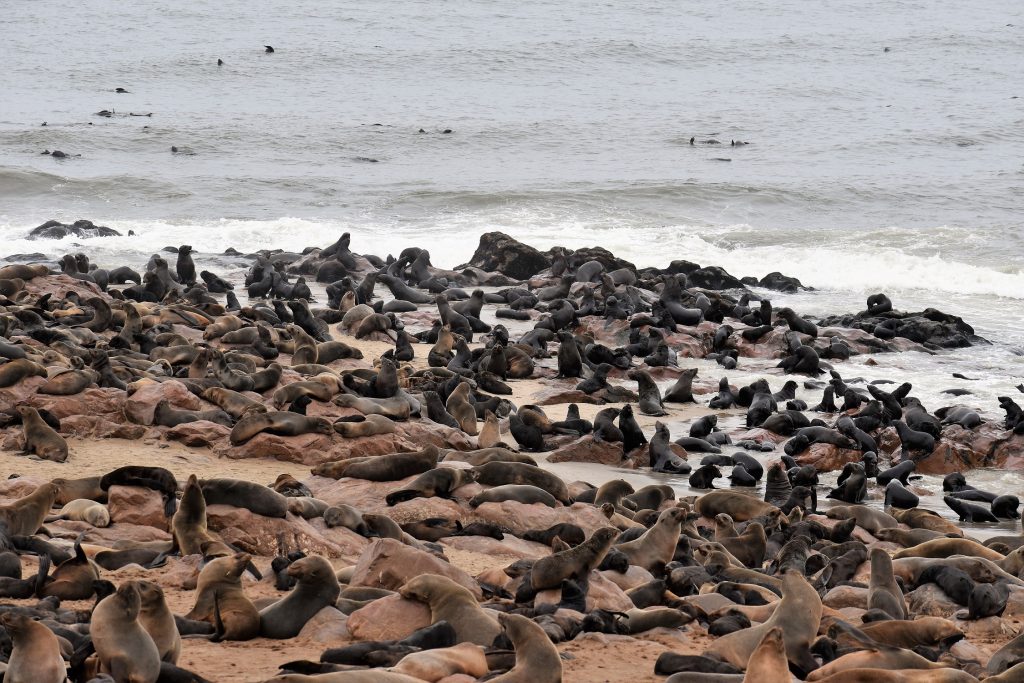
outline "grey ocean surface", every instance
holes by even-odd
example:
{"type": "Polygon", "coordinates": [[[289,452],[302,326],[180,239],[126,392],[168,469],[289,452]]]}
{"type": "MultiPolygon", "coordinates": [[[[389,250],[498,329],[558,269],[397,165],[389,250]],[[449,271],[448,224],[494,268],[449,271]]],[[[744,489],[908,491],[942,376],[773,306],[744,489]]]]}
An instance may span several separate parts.
{"type": "Polygon", "coordinates": [[[348,2],[200,0],[185,3],[58,0],[32,3],[0,1],[0,224],[5,252],[64,253],[73,245],[24,241],[28,229],[50,218],[86,218],[138,235],[89,243],[95,261],[139,261],[167,244],[190,243],[201,253],[324,245],[349,229],[355,251],[394,252],[413,244],[430,247],[435,263],[450,267],[469,258],[480,233],[497,228],[542,247],[599,244],[642,265],[661,265],[676,257],[722,266],[740,276],[782,271],[819,290],[787,300],[809,314],[855,311],[869,292],[885,291],[905,310],[932,305],[962,315],[1000,348],[972,355],[979,364],[989,357],[1004,379],[1023,371],[1013,352],[1024,343],[1024,231],[1024,18],[1024,4],[1016,0],[953,4],[908,1],[592,2],[348,2]],[[62,161],[38,153],[53,148],[82,156],[62,161]],[[195,155],[171,155],[171,145],[190,148],[195,155]]]}

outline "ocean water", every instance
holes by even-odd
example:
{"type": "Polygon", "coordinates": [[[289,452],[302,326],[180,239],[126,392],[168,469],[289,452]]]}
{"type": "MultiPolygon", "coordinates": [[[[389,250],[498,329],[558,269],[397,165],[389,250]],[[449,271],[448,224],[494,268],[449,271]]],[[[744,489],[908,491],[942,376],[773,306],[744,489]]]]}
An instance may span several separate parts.
{"type": "Polygon", "coordinates": [[[39,252],[51,257],[79,247],[75,242],[26,241],[27,231],[46,220],[87,218],[137,236],[90,241],[83,246],[100,265],[139,264],[164,245],[192,244],[201,263],[236,272],[245,264],[215,257],[226,249],[300,248],[331,243],[345,229],[353,234],[353,250],[385,254],[414,244],[430,248],[436,265],[453,266],[468,260],[481,233],[500,229],[539,247],[603,245],[643,267],[683,258],[758,277],[779,269],[816,290],[778,299],[812,315],[859,310],[867,294],[885,290],[900,309],[934,306],[962,316],[994,345],[934,358],[912,354],[891,363],[934,377],[936,390],[951,369],[982,375],[989,387],[977,400],[986,411],[1024,375],[1024,79],[1024,5],[1015,0],[945,6],[907,0],[754,0],[737,5],[706,0],[588,2],[420,1],[325,3],[306,0],[197,0],[189,3],[50,0],[45,3],[7,3],[0,17],[4,68],[0,74],[0,254],[39,252]],[[39,154],[44,148],[81,156],[63,160],[39,154]],[[195,153],[172,155],[172,144],[195,153]]]}

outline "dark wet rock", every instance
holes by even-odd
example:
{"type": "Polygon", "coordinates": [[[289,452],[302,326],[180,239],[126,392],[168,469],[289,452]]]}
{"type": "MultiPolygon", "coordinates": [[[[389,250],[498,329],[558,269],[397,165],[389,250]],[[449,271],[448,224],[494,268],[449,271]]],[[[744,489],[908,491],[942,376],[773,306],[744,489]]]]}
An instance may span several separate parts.
{"type": "Polygon", "coordinates": [[[975,334],[974,329],[961,318],[950,314],[945,314],[932,307],[920,312],[891,311],[872,316],[864,312],[826,317],[818,323],[819,327],[837,327],[863,330],[884,338],[904,338],[923,345],[930,349],[960,348],[988,342],[975,334]]]}
{"type": "Polygon", "coordinates": [[[756,283],[761,287],[787,293],[795,293],[802,289],[806,289],[798,279],[794,277],[786,276],[777,271],[768,274],[756,283]]]}
{"type": "Polygon", "coordinates": [[[479,244],[469,263],[455,269],[459,270],[469,266],[490,272],[495,271],[523,281],[551,266],[550,258],[536,249],[520,242],[502,232],[489,232],[481,235],[479,244]]]}
{"type": "Polygon", "coordinates": [[[723,268],[716,266],[707,266],[693,271],[687,275],[692,286],[713,290],[736,289],[745,289],[743,283],[737,278],[729,273],[723,268]]]}
{"type": "Polygon", "coordinates": [[[567,256],[569,263],[576,267],[590,261],[596,261],[602,264],[606,272],[622,269],[626,269],[636,272],[636,266],[630,262],[616,256],[603,247],[585,247],[571,250],[560,247],[555,247],[544,254],[552,260],[556,253],[561,252],[567,256]]]}
{"type": "Polygon", "coordinates": [[[71,236],[83,239],[99,237],[122,236],[119,232],[110,228],[102,226],[97,226],[90,221],[82,219],[70,224],[64,224],[54,220],[48,221],[34,229],[28,234],[28,239],[60,239],[71,236]]]}

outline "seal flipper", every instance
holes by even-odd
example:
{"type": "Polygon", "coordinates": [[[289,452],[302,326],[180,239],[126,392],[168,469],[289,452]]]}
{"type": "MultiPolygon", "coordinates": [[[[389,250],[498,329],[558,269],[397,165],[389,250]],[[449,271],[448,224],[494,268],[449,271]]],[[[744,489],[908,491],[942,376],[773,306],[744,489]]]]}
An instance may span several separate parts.
{"type": "Polygon", "coordinates": [[[160,672],[156,683],[211,683],[211,682],[195,673],[177,666],[168,662],[162,661],[160,664],[160,672]]]}
{"type": "Polygon", "coordinates": [[[34,593],[37,598],[42,598],[41,593],[47,582],[49,570],[51,565],[51,560],[48,555],[43,554],[39,556],[39,565],[36,577],[34,589],[34,593]]]}
{"type": "Polygon", "coordinates": [[[385,499],[386,503],[389,507],[401,502],[406,502],[422,496],[421,492],[417,490],[408,489],[404,489],[388,493],[385,499]]]}
{"type": "Polygon", "coordinates": [[[219,604],[219,592],[214,590],[214,633],[211,642],[220,642],[224,640],[225,630],[219,604]]]}

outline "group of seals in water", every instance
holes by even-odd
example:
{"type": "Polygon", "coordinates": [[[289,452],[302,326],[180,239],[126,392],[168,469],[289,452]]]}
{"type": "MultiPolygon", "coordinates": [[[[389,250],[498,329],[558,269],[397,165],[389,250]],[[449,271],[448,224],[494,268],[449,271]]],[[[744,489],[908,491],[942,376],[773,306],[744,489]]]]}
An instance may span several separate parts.
{"type": "MultiPolygon", "coordinates": [[[[380,440],[420,427],[418,448],[322,460],[306,483],[284,475],[272,483],[176,476],[164,468],[130,464],[97,477],[61,477],[0,508],[0,595],[33,603],[0,605],[0,623],[10,636],[7,677],[13,680],[201,681],[176,665],[186,636],[219,641],[294,638],[317,616],[372,614],[399,600],[423,604],[430,625],[406,624],[393,640],[328,648],[319,662],[285,661],[275,681],[411,681],[456,675],[510,682],[563,680],[557,644],[589,631],[636,636],[658,627],[712,634],[696,654],[664,653],[654,670],[674,681],[773,680],[973,680],[986,674],[1011,681],[1024,670],[1024,645],[1012,640],[986,662],[976,649],[952,648],[973,621],[1001,615],[1021,585],[1023,535],[975,542],[951,521],[919,506],[915,468],[951,437],[992,425],[964,405],[928,412],[907,383],[890,391],[843,376],[825,360],[846,358],[858,348],[893,350],[894,330],[936,343],[963,339],[960,323],[933,312],[926,323],[895,313],[886,297],[872,297],[857,324],[887,316],[904,327],[881,324],[870,346],[759,298],[747,289],[738,298],[705,286],[728,275],[711,269],[638,269],[598,251],[554,251],[549,267],[529,285],[473,267],[451,272],[432,267],[427,250],[411,249],[387,260],[351,252],[348,235],[329,247],[304,254],[260,253],[246,277],[250,305],[238,306],[233,284],[195,266],[189,245],[178,248],[175,264],[156,254],[141,274],[125,267],[103,270],[85,258],[64,258],[60,281],[40,265],[0,267],[0,389],[20,402],[1,418],[24,451],[73,467],[77,458],[59,405],[92,392],[121,397],[175,383],[189,392],[189,401],[160,400],[149,413],[128,412],[161,435],[191,423],[221,427],[223,447],[237,450],[258,439],[380,440]],[[704,352],[729,370],[752,344],[772,342],[783,356],[779,370],[808,376],[804,389],[824,392],[815,409],[796,398],[796,381],[774,391],[765,379],[738,388],[723,377],[711,401],[715,410],[732,411],[751,429],[733,444],[727,413],[696,418],[673,440],[673,410],[698,399],[695,370],[679,370],[680,336],[707,341],[704,352]],[[109,526],[113,487],[145,488],[161,502],[169,542],[120,541],[116,547],[46,538],[46,525],[109,526]],[[566,482],[539,465],[526,451],[545,452],[576,441],[614,450],[621,464],[644,465],[705,494],[680,498],[668,484],[566,482]],[[212,526],[210,506],[230,506],[286,526],[301,518],[313,533],[347,533],[364,548],[345,563],[284,534],[272,559],[242,528],[212,526]],[[486,540],[492,553],[514,535],[531,544],[525,558],[471,578],[445,562],[446,538],[486,540]],[[512,402],[516,380],[557,375],[554,384],[590,401],[617,403],[586,419],[574,403],[562,419],[549,408],[512,402]],[[189,612],[177,616],[169,608],[159,579],[177,555],[201,557],[189,612]],[[808,453],[839,452],[845,465],[825,518],[818,513],[818,469],[808,453]],[[394,348],[371,362],[335,335],[390,343],[394,348]],[[346,504],[344,490],[358,480],[380,492],[374,506],[346,504]],[[534,323],[519,333],[483,321],[484,305],[498,306],[497,318],[534,323]],[[284,595],[269,601],[249,597],[249,577],[261,577],[284,595]],[[624,325],[622,346],[602,344],[595,326],[624,325]],[[328,308],[315,308],[305,276],[327,285],[328,308]],[[153,580],[121,580],[113,571],[136,564],[153,580]],[[63,610],[55,599],[93,599],[92,610],[63,610]],[[22,555],[39,557],[34,578],[23,579],[22,555]],[[415,315],[419,306],[436,307],[436,323],[415,315]],[[410,556],[434,568],[410,575],[410,556]],[[652,436],[640,426],[646,416],[659,418],[652,436]],[[863,503],[883,496],[887,512],[863,503]],[[657,384],[666,376],[675,384],[664,394],[657,384]],[[533,510],[519,521],[504,510],[533,510]],[[358,567],[378,561],[369,579],[358,567]],[[410,514],[444,509],[444,517],[410,514]],[[378,283],[395,298],[378,297],[378,283]]],[[[942,483],[947,505],[964,521],[1016,520],[1020,501],[970,487],[963,476],[951,475],[942,483]]],[[[1002,444],[1019,437],[1024,412],[1005,396],[1002,444]]]]}

